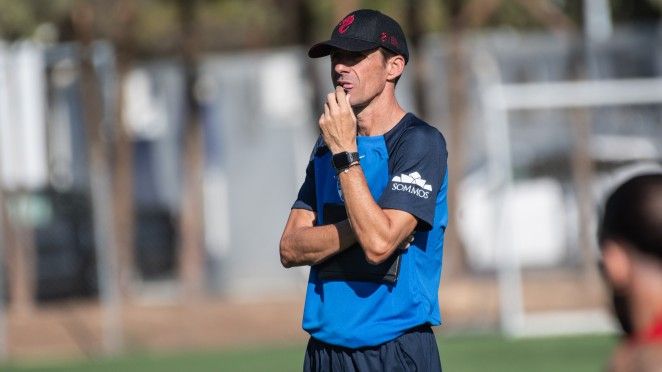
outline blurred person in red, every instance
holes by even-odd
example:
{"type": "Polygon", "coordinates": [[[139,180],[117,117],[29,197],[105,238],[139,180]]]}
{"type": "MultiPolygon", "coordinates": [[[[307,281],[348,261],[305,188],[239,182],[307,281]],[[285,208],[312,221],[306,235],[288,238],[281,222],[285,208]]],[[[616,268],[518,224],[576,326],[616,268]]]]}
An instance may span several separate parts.
{"type": "Polygon", "coordinates": [[[607,198],[600,227],[599,237],[604,273],[613,293],[614,309],[624,333],[624,338],[613,354],[609,367],[610,371],[662,371],[662,172],[636,175],[619,185],[607,198]]]}

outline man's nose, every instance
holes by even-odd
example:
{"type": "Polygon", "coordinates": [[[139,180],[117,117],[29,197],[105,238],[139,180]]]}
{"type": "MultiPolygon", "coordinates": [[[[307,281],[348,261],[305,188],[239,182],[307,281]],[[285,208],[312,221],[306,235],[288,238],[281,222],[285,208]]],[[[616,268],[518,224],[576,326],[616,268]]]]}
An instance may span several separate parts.
{"type": "Polygon", "coordinates": [[[345,72],[348,70],[348,65],[345,61],[341,60],[334,62],[333,68],[336,73],[340,73],[345,72]]]}

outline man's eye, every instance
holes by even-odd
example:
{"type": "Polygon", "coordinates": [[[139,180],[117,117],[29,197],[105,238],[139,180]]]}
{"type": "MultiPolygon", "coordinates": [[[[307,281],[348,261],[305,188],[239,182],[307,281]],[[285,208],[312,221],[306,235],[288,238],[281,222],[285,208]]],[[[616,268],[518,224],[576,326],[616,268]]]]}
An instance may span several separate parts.
{"type": "Polygon", "coordinates": [[[331,55],[331,57],[332,61],[336,61],[357,62],[361,60],[366,57],[363,53],[359,52],[352,52],[350,53],[335,53],[331,55]]]}

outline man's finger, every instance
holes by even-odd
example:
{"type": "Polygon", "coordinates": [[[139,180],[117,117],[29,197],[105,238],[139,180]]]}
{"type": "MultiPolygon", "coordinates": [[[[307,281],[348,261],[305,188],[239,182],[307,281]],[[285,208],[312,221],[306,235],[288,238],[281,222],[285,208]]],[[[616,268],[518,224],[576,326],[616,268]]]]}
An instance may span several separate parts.
{"type": "Polygon", "coordinates": [[[337,111],[339,107],[338,104],[336,93],[337,92],[332,92],[327,95],[327,103],[329,106],[331,112],[337,111]]]}
{"type": "Polygon", "coordinates": [[[336,96],[338,104],[342,107],[343,106],[347,103],[346,99],[346,95],[345,91],[341,86],[337,86],[336,89],[336,96]]]}
{"type": "Polygon", "coordinates": [[[353,117],[354,116],[352,107],[350,103],[350,94],[346,93],[342,88],[338,93],[338,99],[340,103],[340,107],[343,111],[347,111],[351,113],[353,117]]]}

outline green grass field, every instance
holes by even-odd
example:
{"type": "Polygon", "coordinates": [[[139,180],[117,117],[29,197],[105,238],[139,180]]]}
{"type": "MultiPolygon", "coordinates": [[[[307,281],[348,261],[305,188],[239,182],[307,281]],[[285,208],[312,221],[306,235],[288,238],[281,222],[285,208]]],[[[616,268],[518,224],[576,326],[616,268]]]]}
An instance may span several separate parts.
{"type": "MultiPolygon", "coordinates": [[[[454,337],[438,337],[444,372],[495,372],[508,371],[545,372],[602,371],[609,354],[616,341],[613,336],[591,336],[508,340],[495,336],[458,336],[454,337]]],[[[86,371],[95,372],[110,371],[170,372],[178,371],[195,372],[199,371],[282,372],[300,371],[302,363],[305,345],[290,345],[274,347],[257,347],[245,350],[204,352],[173,354],[137,354],[119,358],[89,361],[62,362],[34,365],[22,363],[0,366],[0,371],[23,372],[79,372],[86,371]]]]}

